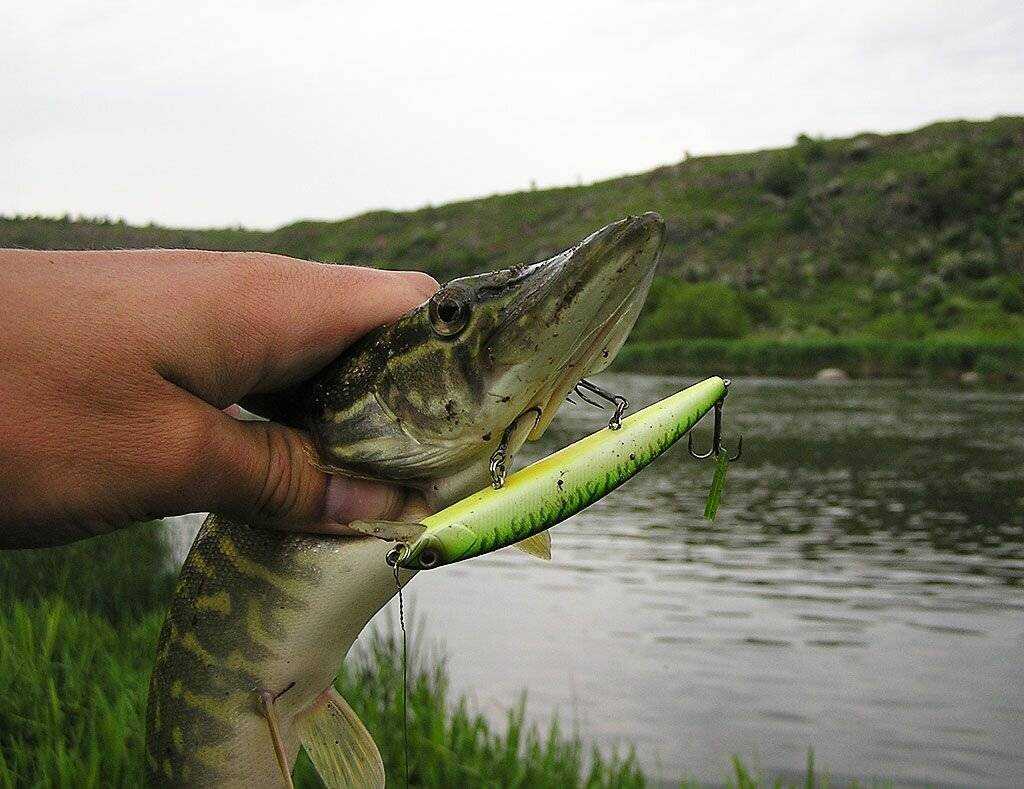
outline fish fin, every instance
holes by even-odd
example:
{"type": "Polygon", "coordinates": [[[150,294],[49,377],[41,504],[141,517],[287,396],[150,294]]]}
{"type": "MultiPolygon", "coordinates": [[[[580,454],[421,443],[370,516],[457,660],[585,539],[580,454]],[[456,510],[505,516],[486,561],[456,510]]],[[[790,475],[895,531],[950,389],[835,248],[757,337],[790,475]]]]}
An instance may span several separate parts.
{"type": "Polygon", "coordinates": [[[274,695],[268,691],[264,690],[258,693],[263,710],[263,714],[267,722],[269,731],[275,754],[284,782],[288,789],[294,789],[290,766],[286,757],[283,743],[280,733],[280,727],[274,705],[275,701],[274,695]]]}
{"type": "Polygon", "coordinates": [[[411,543],[420,537],[427,528],[422,524],[413,522],[393,521],[369,521],[358,520],[349,522],[348,527],[364,535],[375,537],[382,540],[392,542],[404,542],[411,543]]]}
{"type": "Polygon", "coordinates": [[[549,530],[545,530],[512,545],[516,548],[534,557],[546,560],[551,560],[551,539],[549,530]]]}
{"type": "Polygon", "coordinates": [[[379,751],[367,730],[348,704],[333,687],[329,686],[318,698],[312,710],[299,721],[297,727],[301,741],[318,774],[328,789],[338,787],[381,788],[385,787],[385,771],[379,751]]]}

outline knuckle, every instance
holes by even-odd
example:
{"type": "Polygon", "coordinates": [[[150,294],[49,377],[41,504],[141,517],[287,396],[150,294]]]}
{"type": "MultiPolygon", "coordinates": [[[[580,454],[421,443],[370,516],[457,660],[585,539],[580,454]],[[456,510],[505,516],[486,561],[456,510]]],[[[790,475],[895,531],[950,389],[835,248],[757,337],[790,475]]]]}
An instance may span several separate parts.
{"type": "Polygon", "coordinates": [[[305,454],[306,450],[301,434],[271,423],[258,423],[264,445],[261,455],[264,465],[257,477],[258,487],[254,503],[256,518],[274,520],[287,519],[297,513],[304,499],[304,492],[308,485],[308,465],[305,454]]]}

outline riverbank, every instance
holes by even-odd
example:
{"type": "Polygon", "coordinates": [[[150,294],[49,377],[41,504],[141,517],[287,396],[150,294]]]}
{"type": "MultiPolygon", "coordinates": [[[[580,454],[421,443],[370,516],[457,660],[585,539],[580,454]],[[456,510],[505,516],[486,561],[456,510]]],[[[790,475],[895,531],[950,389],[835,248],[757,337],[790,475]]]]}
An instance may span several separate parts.
{"type": "MultiPolygon", "coordinates": [[[[1013,725],[1024,687],[1014,650],[1020,643],[1021,527],[1020,392],[976,394],[948,386],[853,382],[841,390],[793,381],[740,379],[727,412],[725,441],[745,435],[746,458],[731,471],[723,509],[715,524],[700,519],[711,471],[676,449],[677,462],[657,463],[597,507],[558,528],[554,562],[534,562],[507,551],[417,579],[405,601],[424,629],[412,631],[414,646],[447,640],[436,661],[449,687],[444,718],[412,718],[431,727],[413,753],[440,771],[428,749],[448,746],[456,708],[485,713],[484,733],[505,738],[508,715],[528,689],[530,720],[545,722],[560,713],[581,736],[584,761],[591,744],[634,746],[648,782],[691,777],[715,786],[727,783],[731,752],[795,784],[810,746],[844,786],[854,775],[902,784],[1004,785],[1021,772],[1013,725]]],[[[137,785],[146,676],[172,577],[162,534],[144,526],[116,537],[52,551],[0,554],[0,776],[0,785],[99,785],[137,785]]],[[[398,731],[396,663],[371,659],[349,681],[365,691],[351,695],[371,724],[383,747],[394,748],[398,731]]],[[[606,416],[595,409],[569,407],[522,459],[530,461],[600,426],[606,416]]],[[[682,387],[686,381],[659,376],[608,375],[605,384],[641,407],[682,387]]],[[[498,747],[480,736],[469,755],[491,771],[498,747]]],[[[702,424],[696,447],[708,447],[710,424],[702,424]]],[[[459,731],[477,730],[471,714],[459,731]]]]}
{"type": "Polygon", "coordinates": [[[824,368],[836,368],[853,377],[872,378],[929,378],[959,380],[964,373],[976,373],[979,380],[1010,381],[1019,379],[1024,369],[1024,341],[965,339],[949,337],[902,341],[852,337],[844,338],[784,340],[766,339],[697,339],[654,342],[631,342],[622,349],[615,362],[615,370],[680,375],[709,374],[775,376],[798,378],[814,376],[824,368]]]}
{"type": "Polygon", "coordinates": [[[402,212],[376,211],[337,221],[299,221],[270,231],[133,226],[120,219],[30,216],[0,217],[0,247],[50,249],[190,248],[273,252],[311,260],[429,271],[439,281],[544,259],[575,244],[606,223],[643,211],[659,211],[666,221],[665,243],[657,275],[633,336],[643,342],[700,340],[681,362],[677,354],[634,350],[630,369],[660,370],[663,362],[689,374],[707,368],[681,365],[708,362],[740,372],[802,376],[826,366],[846,366],[853,375],[957,374],[1012,362],[966,340],[997,337],[1024,345],[1024,117],[1006,117],[980,122],[943,122],[905,133],[824,140],[802,135],[787,149],[694,157],[644,173],[581,186],[498,195],[402,212]],[[966,355],[943,342],[931,347],[936,336],[958,337],[967,344],[966,355]],[[791,340],[803,337],[863,337],[877,340],[791,340]],[[735,343],[725,347],[707,338],[729,339],[735,343]],[[780,344],[762,344],[764,337],[781,338],[780,344]]]}
{"type": "MultiPolygon", "coordinates": [[[[0,780],[3,789],[25,786],[145,786],[144,751],[145,711],[149,672],[173,579],[160,525],[153,524],[59,549],[0,552],[0,780]]],[[[643,786],[644,776],[632,754],[603,754],[553,719],[545,728],[527,722],[525,698],[507,711],[506,726],[498,731],[463,698],[451,695],[444,661],[411,654],[409,692],[410,783],[419,787],[492,784],[507,786],[643,786]]],[[[336,684],[373,734],[386,765],[389,785],[403,785],[402,665],[400,647],[393,635],[376,633],[357,660],[347,663],[336,684]]],[[[320,786],[304,757],[296,767],[296,786],[320,786]]]]}
{"type": "MultiPolygon", "coordinates": [[[[144,760],[145,705],[152,658],[174,578],[160,524],[151,524],[57,549],[0,552],[0,789],[28,786],[132,787],[145,785],[144,760]]],[[[444,657],[415,649],[424,631],[414,625],[408,695],[410,785],[428,787],[494,785],[513,787],[642,787],[648,782],[632,751],[605,753],[553,718],[545,727],[529,721],[525,694],[507,710],[504,727],[496,727],[463,696],[452,693],[444,657]]],[[[390,786],[404,786],[401,645],[393,633],[375,632],[340,675],[335,684],[367,726],[381,750],[390,786]]],[[[722,776],[739,787],[757,787],[763,782],[741,759],[722,765],[722,776]]],[[[306,756],[301,754],[294,773],[296,787],[322,787],[306,756]]],[[[809,755],[807,776],[795,779],[792,785],[817,786],[813,760],[809,755]]]]}

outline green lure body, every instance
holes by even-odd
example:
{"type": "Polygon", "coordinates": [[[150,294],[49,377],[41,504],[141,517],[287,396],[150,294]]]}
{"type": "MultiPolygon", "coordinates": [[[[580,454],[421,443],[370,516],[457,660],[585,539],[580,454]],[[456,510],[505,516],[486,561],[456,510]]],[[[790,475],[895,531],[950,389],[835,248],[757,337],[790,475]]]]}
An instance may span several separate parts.
{"type": "Polygon", "coordinates": [[[428,569],[479,556],[528,539],[582,510],[628,480],[675,443],[726,394],[725,381],[714,376],[623,419],[619,430],[603,429],[509,476],[500,489],[484,489],[422,520],[425,530],[415,542],[399,551],[397,565],[410,570],[428,569]]]}

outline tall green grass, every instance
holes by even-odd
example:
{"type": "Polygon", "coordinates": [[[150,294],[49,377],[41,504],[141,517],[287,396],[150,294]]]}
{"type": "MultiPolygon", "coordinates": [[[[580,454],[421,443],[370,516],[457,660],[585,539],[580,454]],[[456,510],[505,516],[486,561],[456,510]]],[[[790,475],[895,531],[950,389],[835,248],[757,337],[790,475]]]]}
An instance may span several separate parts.
{"type": "MultiPolygon", "coordinates": [[[[646,782],[633,753],[604,755],[596,748],[587,748],[577,734],[565,730],[556,718],[544,728],[527,721],[525,695],[506,714],[505,727],[496,729],[484,716],[472,710],[464,697],[452,698],[445,662],[426,658],[418,650],[411,653],[408,707],[410,784],[414,786],[595,787],[599,786],[640,787],[646,782]]],[[[379,746],[391,786],[404,785],[404,758],[401,643],[391,631],[375,630],[359,657],[345,665],[335,684],[367,726],[379,746]]],[[[319,782],[304,758],[296,770],[299,785],[319,786],[319,782]]]]}
{"type": "MultiPolygon", "coordinates": [[[[160,610],[117,628],[100,616],[75,609],[59,598],[4,604],[0,613],[0,787],[96,787],[145,785],[143,752],[146,693],[151,660],[162,619],[160,610]]],[[[465,699],[451,699],[445,666],[418,664],[411,673],[409,698],[410,774],[413,786],[459,786],[487,784],[515,787],[540,786],[642,786],[645,781],[633,755],[604,757],[599,751],[586,749],[578,736],[565,732],[555,720],[544,730],[526,722],[525,699],[508,712],[505,729],[496,731],[481,715],[471,712],[465,699]]],[[[393,637],[376,632],[363,659],[342,672],[337,685],[371,731],[380,748],[391,785],[403,785],[401,657],[393,637]]],[[[296,768],[297,785],[311,787],[321,785],[305,757],[296,768]]]]}
{"type": "MultiPolygon", "coordinates": [[[[59,549],[0,552],[0,787],[81,787],[144,786],[143,748],[146,695],[152,658],[173,580],[159,526],[150,525],[59,549]]],[[[645,781],[633,754],[605,756],[554,721],[544,728],[527,722],[525,698],[508,711],[505,727],[495,728],[462,698],[452,697],[444,661],[416,657],[410,665],[409,706],[410,778],[416,786],[502,785],[507,786],[642,786],[645,781]]],[[[377,632],[357,659],[345,664],[336,684],[372,732],[382,752],[391,785],[403,785],[404,761],[401,652],[393,635],[377,632]]],[[[319,781],[305,757],[297,764],[296,779],[300,786],[319,786],[319,781]]]]}
{"type": "Polygon", "coordinates": [[[116,625],[139,621],[155,610],[163,610],[170,598],[176,573],[168,558],[168,548],[163,537],[165,526],[159,522],[134,526],[130,529],[56,548],[0,551],[0,601],[65,601],[75,610],[95,614],[116,625]]]}
{"type": "Polygon", "coordinates": [[[0,787],[87,787],[144,785],[143,762],[144,710],[149,668],[162,617],[159,611],[116,627],[102,616],[73,608],[61,598],[44,598],[30,602],[4,601],[0,614],[0,787]]]}
{"type": "MultiPolygon", "coordinates": [[[[149,672],[173,577],[159,525],[152,524],[61,549],[0,552],[0,789],[19,787],[136,787],[144,785],[144,721],[149,672]]],[[[632,752],[604,754],[554,719],[544,727],[528,721],[525,696],[507,712],[504,726],[495,726],[451,691],[444,659],[415,649],[410,656],[408,709],[410,785],[438,787],[479,786],[536,787],[640,787],[646,779],[632,752]]],[[[378,742],[391,787],[405,784],[401,650],[393,631],[375,632],[358,654],[343,667],[336,684],[378,742]]],[[[755,776],[737,759],[729,783],[741,787],[783,784],[755,776]]],[[[321,785],[304,754],[296,765],[295,778],[301,788],[321,785]]],[[[823,785],[811,770],[807,786],[823,785]]],[[[414,643],[422,643],[425,637],[415,633],[414,643]]]]}

